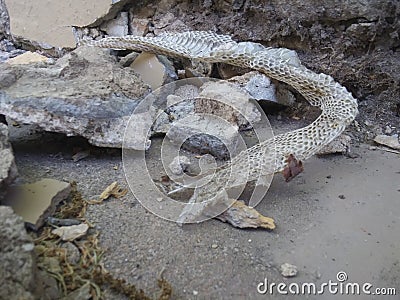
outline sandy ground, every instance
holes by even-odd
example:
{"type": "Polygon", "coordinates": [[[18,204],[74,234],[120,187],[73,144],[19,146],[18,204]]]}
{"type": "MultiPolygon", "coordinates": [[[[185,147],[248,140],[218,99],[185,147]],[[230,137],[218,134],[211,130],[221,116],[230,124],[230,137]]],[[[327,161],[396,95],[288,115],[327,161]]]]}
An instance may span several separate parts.
{"type": "MultiPolygon", "coordinates": [[[[326,289],[324,295],[295,296],[279,294],[275,288],[273,295],[262,295],[257,292],[257,285],[267,279],[269,283],[314,283],[318,285],[328,281],[338,282],[336,278],[338,272],[345,271],[349,277],[345,283],[372,283],[372,293],[376,287],[396,287],[398,296],[347,296],[347,299],[399,299],[400,282],[400,160],[397,154],[369,150],[367,145],[363,144],[351,150],[359,156],[351,159],[341,155],[321,158],[313,157],[305,163],[305,172],[286,184],[281,175],[276,174],[266,198],[256,207],[260,212],[275,219],[278,227],[274,231],[252,230],[239,230],[217,220],[212,220],[196,225],[181,226],[157,217],[144,209],[131,193],[121,199],[112,199],[101,205],[90,206],[86,216],[100,232],[100,243],[107,251],[103,260],[106,267],[116,276],[123,278],[154,296],[158,290],[155,280],[163,269],[163,276],[173,285],[175,299],[333,299],[326,289]],[[278,267],[286,262],[296,265],[299,271],[297,276],[289,279],[282,277],[278,267]]],[[[70,159],[74,146],[81,146],[83,141],[52,134],[38,137],[23,138],[23,142],[12,132],[11,137],[20,174],[19,182],[29,182],[45,177],[77,182],[80,189],[87,198],[98,196],[109,183],[116,181],[127,187],[123,172],[120,151],[116,150],[99,151],[76,163],[70,159]]],[[[110,299],[118,298],[109,294],[110,299]]]]}

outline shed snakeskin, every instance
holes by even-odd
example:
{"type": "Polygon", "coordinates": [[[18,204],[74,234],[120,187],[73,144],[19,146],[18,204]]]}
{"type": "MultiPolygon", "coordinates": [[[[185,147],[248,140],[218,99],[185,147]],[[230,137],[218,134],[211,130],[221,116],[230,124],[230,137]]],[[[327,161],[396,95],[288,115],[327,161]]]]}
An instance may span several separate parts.
{"type": "Polygon", "coordinates": [[[257,43],[249,42],[236,42],[226,35],[219,35],[213,32],[195,31],[180,33],[167,33],[154,37],[139,37],[135,36],[115,37],[109,37],[96,41],[84,42],[87,45],[105,48],[127,49],[203,61],[212,63],[220,62],[253,69],[263,73],[270,77],[288,84],[295,88],[312,106],[318,106],[321,110],[321,115],[308,126],[276,136],[247,149],[240,153],[225,165],[217,169],[212,179],[204,186],[197,188],[192,198],[193,202],[202,202],[213,197],[222,190],[229,189],[237,184],[236,179],[246,178],[247,182],[257,180],[260,176],[282,171],[287,179],[296,175],[296,167],[291,174],[291,165],[302,168],[301,161],[305,160],[320,150],[343,132],[346,126],[352,122],[358,113],[357,100],[342,86],[330,76],[322,73],[316,74],[302,65],[295,51],[282,48],[269,48],[257,43]],[[230,172],[232,165],[238,171],[232,180],[230,172]]]}

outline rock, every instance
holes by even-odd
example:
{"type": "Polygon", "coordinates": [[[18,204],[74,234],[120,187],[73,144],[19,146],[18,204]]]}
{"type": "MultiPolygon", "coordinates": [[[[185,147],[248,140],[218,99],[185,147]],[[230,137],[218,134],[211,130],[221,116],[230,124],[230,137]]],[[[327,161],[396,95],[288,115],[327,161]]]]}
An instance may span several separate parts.
{"type": "Polygon", "coordinates": [[[290,91],[286,89],[280,84],[279,92],[278,94],[276,85],[272,82],[270,78],[263,74],[254,70],[243,75],[230,78],[228,81],[233,83],[237,85],[241,88],[248,92],[251,97],[252,98],[260,102],[271,102],[275,104],[286,106],[291,106],[295,101],[295,97],[290,91]]]}
{"type": "Polygon", "coordinates": [[[392,129],[390,126],[386,126],[385,129],[384,133],[388,135],[392,133],[393,130],[392,129]]]}
{"type": "Polygon", "coordinates": [[[46,221],[47,217],[51,216],[55,212],[57,205],[68,197],[71,191],[71,187],[69,183],[60,181],[53,179],[43,179],[34,183],[21,185],[14,188],[13,187],[11,196],[4,200],[4,204],[11,206],[15,212],[17,214],[23,218],[34,230],[38,230],[46,221]]]}
{"type": "Polygon", "coordinates": [[[4,197],[7,191],[8,187],[14,180],[17,176],[17,169],[16,167],[12,149],[10,144],[8,140],[8,127],[4,124],[0,123],[0,201],[4,197]]]}
{"type": "Polygon", "coordinates": [[[67,242],[63,244],[60,247],[66,249],[67,253],[66,252],[66,257],[68,261],[69,264],[76,265],[79,263],[81,255],[79,249],[71,242],[67,242]]]}
{"type": "MultiPolygon", "coordinates": [[[[16,49],[13,43],[10,41],[6,39],[2,39],[4,40],[0,40],[0,62],[4,62],[9,59],[17,56],[22,54],[26,52],[25,50],[20,49],[16,49]]],[[[0,10],[1,12],[1,7],[0,10]]],[[[1,32],[0,35],[1,37],[1,32]]]]}
{"type": "Polygon", "coordinates": [[[120,59],[120,64],[124,67],[129,67],[133,62],[139,55],[139,53],[135,52],[133,52],[120,59]]]}
{"type": "Polygon", "coordinates": [[[13,65],[29,64],[33,63],[46,62],[48,62],[52,60],[44,56],[34,52],[27,51],[22,54],[15,57],[7,60],[6,63],[13,65]]]}
{"type": "Polygon", "coordinates": [[[67,241],[70,242],[75,240],[85,235],[86,235],[87,232],[89,228],[90,227],[86,224],[84,223],[79,225],[63,226],[52,230],[52,233],[60,237],[63,241],[67,241]]]}
{"type": "Polygon", "coordinates": [[[251,97],[244,91],[230,83],[222,81],[210,81],[201,86],[199,96],[200,98],[213,99],[217,101],[196,101],[195,108],[195,113],[206,113],[218,116],[236,125],[241,129],[247,129],[252,127],[253,125],[261,120],[261,113],[253,102],[251,102],[251,97]]]}
{"type": "Polygon", "coordinates": [[[165,14],[159,15],[153,19],[153,22],[154,26],[153,31],[155,35],[159,35],[163,33],[164,32],[183,32],[192,30],[190,26],[187,25],[183,22],[175,17],[173,13],[168,12],[165,14]]]}
{"type": "Polygon", "coordinates": [[[42,279],[43,291],[43,295],[42,299],[60,299],[62,296],[62,291],[58,288],[58,284],[57,280],[53,277],[49,276],[49,273],[48,273],[44,270],[39,269],[39,275],[42,279]]]}
{"type": "Polygon", "coordinates": [[[99,28],[104,31],[109,35],[112,36],[123,36],[128,35],[128,12],[120,12],[116,18],[105,23],[99,28]]]}
{"type": "Polygon", "coordinates": [[[10,27],[8,11],[5,4],[5,0],[0,0],[0,40],[4,37],[5,37],[9,36],[10,32],[10,27]]]}
{"type": "Polygon", "coordinates": [[[168,59],[162,59],[158,56],[150,53],[142,52],[134,61],[130,66],[136,73],[140,74],[141,79],[145,82],[150,85],[153,91],[165,84],[174,80],[178,78],[175,72],[171,63],[168,64],[168,59]]]}
{"type": "Polygon", "coordinates": [[[0,206],[0,279],[0,299],[40,299],[39,295],[41,287],[41,283],[38,279],[36,266],[34,258],[34,244],[31,238],[26,232],[22,218],[13,213],[11,207],[0,206]]]}
{"type": "Polygon", "coordinates": [[[125,128],[130,116],[142,98],[151,90],[131,68],[124,68],[105,50],[89,47],[81,47],[59,59],[55,64],[46,67],[33,65],[20,65],[14,66],[0,65],[0,78],[4,76],[7,80],[1,83],[6,85],[0,92],[0,111],[11,119],[18,122],[36,125],[43,130],[64,133],[70,136],[83,136],[92,144],[103,147],[121,147],[125,128]]]}
{"type": "Polygon", "coordinates": [[[10,17],[11,33],[16,37],[24,40],[37,41],[45,47],[65,47],[72,48],[76,46],[73,30],[73,26],[81,27],[89,25],[108,14],[112,10],[111,1],[107,0],[66,3],[61,3],[55,0],[40,0],[32,2],[18,2],[11,0],[5,0],[10,17]]]}
{"type": "Polygon", "coordinates": [[[396,135],[389,136],[385,135],[377,135],[374,140],[377,144],[380,144],[391,148],[396,150],[400,150],[400,145],[397,133],[396,135]]]}
{"type": "Polygon", "coordinates": [[[228,124],[222,122],[216,117],[205,118],[199,115],[192,115],[192,116],[182,119],[175,123],[174,122],[166,135],[174,144],[181,145],[185,149],[202,154],[208,153],[220,159],[226,159],[238,152],[239,136],[238,131],[238,127],[232,126],[227,126],[228,124]]]}
{"type": "Polygon", "coordinates": [[[153,127],[153,132],[166,133],[167,137],[175,144],[182,145],[185,149],[199,153],[208,153],[220,158],[229,158],[229,152],[236,151],[238,144],[238,130],[248,129],[261,120],[261,113],[255,103],[251,101],[250,96],[244,91],[230,83],[225,81],[208,81],[201,84],[197,83],[200,87],[196,86],[193,79],[188,79],[186,84],[182,85],[166,97],[167,101],[166,109],[160,111],[153,127]]]}
{"type": "Polygon", "coordinates": [[[176,156],[173,160],[169,165],[169,168],[174,175],[181,175],[187,170],[191,163],[190,162],[189,158],[185,156],[176,156]]]}
{"type": "Polygon", "coordinates": [[[212,63],[194,60],[191,60],[189,65],[185,65],[184,72],[184,74],[186,78],[197,77],[210,77],[213,69],[213,65],[212,63]]]}
{"type": "Polygon", "coordinates": [[[229,82],[235,83],[248,92],[253,99],[258,100],[263,100],[277,102],[276,95],[275,86],[267,76],[263,74],[256,71],[252,71],[240,76],[236,76],[230,79],[229,82]]]}
{"type": "Polygon", "coordinates": [[[281,275],[285,277],[293,277],[297,275],[298,271],[296,266],[288,263],[285,263],[280,266],[281,275]]]}
{"type": "Polygon", "coordinates": [[[324,155],[338,153],[346,154],[346,153],[350,152],[350,149],[351,137],[345,134],[342,134],[336,138],[331,142],[315,154],[320,155],[324,155]]]}
{"type": "Polygon", "coordinates": [[[131,15],[129,23],[130,33],[130,34],[134,36],[145,36],[149,31],[149,23],[150,23],[149,19],[145,18],[136,18],[132,16],[131,15]]]}

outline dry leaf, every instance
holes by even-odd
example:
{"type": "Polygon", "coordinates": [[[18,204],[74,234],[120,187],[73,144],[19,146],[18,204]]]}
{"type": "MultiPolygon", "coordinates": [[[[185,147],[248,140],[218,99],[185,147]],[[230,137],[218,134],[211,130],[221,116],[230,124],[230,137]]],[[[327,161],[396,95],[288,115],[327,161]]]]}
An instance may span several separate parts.
{"type": "Polygon", "coordinates": [[[242,228],[256,228],[275,229],[275,224],[273,219],[262,215],[257,211],[253,208],[248,207],[250,206],[245,205],[243,201],[236,201],[230,208],[220,215],[216,217],[214,217],[224,222],[228,222],[235,227],[242,228]]]}
{"type": "Polygon", "coordinates": [[[119,186],[117,182],[114,182],[108,186],[101,194],[99,198],[100,201],[102,201],[109,198],[111,196],[115,197],[116,198],[120,198],[127,194],[127,189],[123,189],[119,186]]]}

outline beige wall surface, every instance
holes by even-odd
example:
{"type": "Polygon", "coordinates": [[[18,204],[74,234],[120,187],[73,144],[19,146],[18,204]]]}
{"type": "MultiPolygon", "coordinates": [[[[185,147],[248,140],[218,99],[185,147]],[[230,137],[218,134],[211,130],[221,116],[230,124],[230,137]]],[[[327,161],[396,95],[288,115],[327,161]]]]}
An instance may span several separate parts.
{"type": "Polygon", "coordinates": [[[33,1],[27,0],[5,0],[10,16],[10,25],[12,34],[16,36],[20,36],[24,38],[57,47],[75,47],[75,40],[72,31],[72,25],[79,26],[83,26],[91,24],[98,18],[104,15],[110,10],[112,0],[71,0],[67,1],[47,0],[37,0],[33,1]]]}

